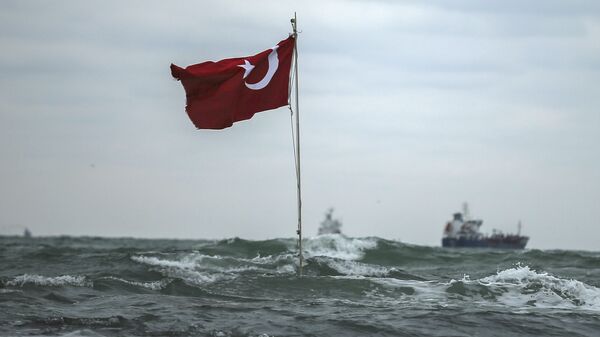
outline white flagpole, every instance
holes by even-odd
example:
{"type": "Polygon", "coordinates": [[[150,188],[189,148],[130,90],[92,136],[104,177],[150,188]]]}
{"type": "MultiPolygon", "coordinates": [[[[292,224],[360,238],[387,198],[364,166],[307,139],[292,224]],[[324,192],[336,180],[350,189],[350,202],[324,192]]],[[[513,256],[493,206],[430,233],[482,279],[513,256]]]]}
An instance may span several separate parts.
{"type": "Polygon", "coordinates": [[[298,220],[298,226],[297,230],[298,240],[299,262],[299,275],[302,276],[303,272],[303,262],[302,237],[302,215],[301,210],[302,206],[301,197],[301,181],[300,158],[300,135],[299,112],[298,83],[298,63],[297,40],[298,35],[297,32],[297,22],[296,13],[294,13],[294,17],[291,21],[293,29],[294,39],[294,61],[295,83],[295,94],[296,116],[296,164],[297,186],[298,220]]]}

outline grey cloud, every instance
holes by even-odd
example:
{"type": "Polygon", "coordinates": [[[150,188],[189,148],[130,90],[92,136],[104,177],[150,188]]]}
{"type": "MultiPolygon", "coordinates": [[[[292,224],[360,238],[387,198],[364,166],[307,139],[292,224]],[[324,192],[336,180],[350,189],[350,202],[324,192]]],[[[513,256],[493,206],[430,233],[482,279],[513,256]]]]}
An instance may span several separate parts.
{"type": "Polygon", "coordinates": [[[35,234],[53,234],[209,238],[239,236],[253,239],[294,235],[295,194],[289,112],[286,108],[258,114],[252,119],[220,132],[195,130],[184,113],[185,96],[179,83],[171,79],[168,67],[171,62],[181,65],[257,53],[288,35],[290,15],[297,10],[300,24],[300,65],[305,221],[307,234],[315,233],[324,209],[334,205],[343,218],[347,235],[374,235],[421,244],[438,245],[444,221],[464,201],[471,201],[473,212],[486,220],[486,226],[512,230],[521,218],[534,248],[596,248],[600,159],[597,149],[600,135],[598,73],[599,5],[592,1],[477,2],[406,1],[402,2],[332,1],[303,3],[268,1],[252,4],[243,1],[163,3],[153,2],[6,1],[1,4],[0,109],[0,233],[15,223],[27,224],[35,234]],[[570,232],[568,223],[578,223],[579,233],[570,232]]]}

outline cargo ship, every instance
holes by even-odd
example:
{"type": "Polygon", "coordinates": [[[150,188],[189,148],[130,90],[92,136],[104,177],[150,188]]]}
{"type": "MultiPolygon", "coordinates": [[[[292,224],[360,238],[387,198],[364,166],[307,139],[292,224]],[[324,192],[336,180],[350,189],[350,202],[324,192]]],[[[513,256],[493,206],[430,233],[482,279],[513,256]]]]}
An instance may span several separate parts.
{"type": "Polygon", "coordinates": [[[478,219],[472,219],[469,214],[468,206],[465,202],[463,205],[463,213],[454,213],[453,219],[446,224],[442,240],[442,247],[474,247],[487,248],[510,249],[524,249],[530,237],[520,235],[522,224],[518,222],[518,230],[517,234],[505,234],[495,229],[491,235],[487,235],[480,232],[483,221],[478,219]]]}

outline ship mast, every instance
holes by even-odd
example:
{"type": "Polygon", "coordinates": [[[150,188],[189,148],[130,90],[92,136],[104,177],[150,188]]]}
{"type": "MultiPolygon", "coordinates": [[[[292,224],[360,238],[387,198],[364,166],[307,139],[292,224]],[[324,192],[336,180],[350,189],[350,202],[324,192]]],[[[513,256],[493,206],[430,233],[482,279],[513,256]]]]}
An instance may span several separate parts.
{"type": "Polygon", "coordinates": [[[464,221],[466,221],[471,220],[469,210],[468,204],[469,203],[465,202],[463,204],[463,217],[464,221]]]}

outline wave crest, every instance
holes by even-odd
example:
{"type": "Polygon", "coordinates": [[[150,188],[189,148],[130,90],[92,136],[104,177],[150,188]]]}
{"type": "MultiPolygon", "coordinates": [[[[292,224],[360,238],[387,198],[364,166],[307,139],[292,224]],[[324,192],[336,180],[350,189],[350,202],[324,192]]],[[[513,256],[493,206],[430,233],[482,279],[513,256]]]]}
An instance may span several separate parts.
{"type": "Polygon", "coordinates": [[[600,310],[600,289],[577,280],[571,279],[564,279],[550,275],[546,272],[537,272],[533,270],[528,266],[517,265],[516,267],[500,271],[495,275],[479,279],[477,282],[483,285],[494,288],[502,287],[508,290],[498,298],[506,304],[519,306],[526,305],[540,307],[548,307],[565,308],[574,306],[587,308],[596,310],[600,310]]]}
{"type": "Polygon", "coordinates": [[[17,286],[22,287],[27,284],[32,284],[38,286],[51,286],[56,287],[65,286],[88,287],[92,287],[92,281],[87,281],[85,276],[77,276],[65,275],[53,277],[49,277],[40,275],[24,274],[14,277],[13,279],[6,282],[6,285],[11,286],[17,286]]]}
{"type": "Polygon", "coordinates": [[[367,250],[376,248],[378,244],[378,239],[374,238],[351,238],[338,234],[327,234],[305,239],[303,243],[303,249],[307,257],[323,256],[345,260],[357,260],[362,258],[367,250]]]}

